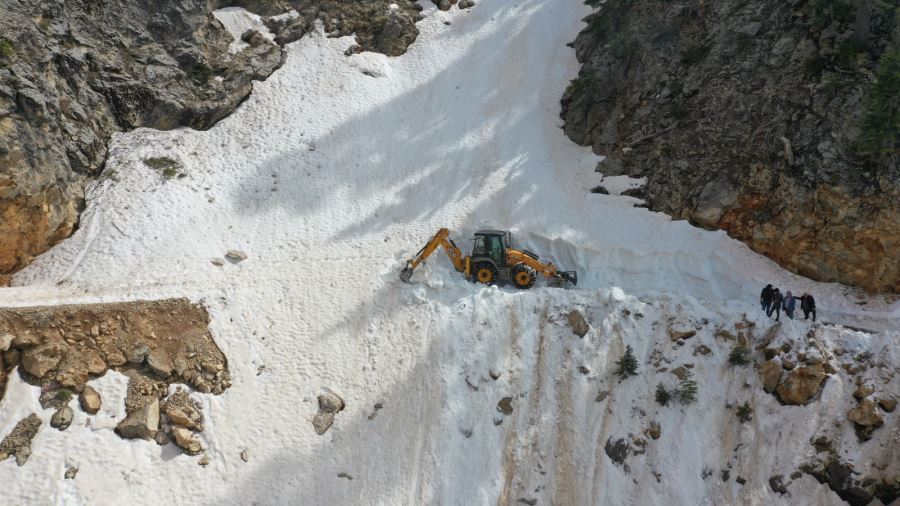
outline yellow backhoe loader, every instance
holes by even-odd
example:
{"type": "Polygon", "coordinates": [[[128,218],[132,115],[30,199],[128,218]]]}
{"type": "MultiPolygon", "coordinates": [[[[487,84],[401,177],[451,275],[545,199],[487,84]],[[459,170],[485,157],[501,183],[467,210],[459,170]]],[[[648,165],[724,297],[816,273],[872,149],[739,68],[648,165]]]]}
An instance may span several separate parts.
{"type": "Polygon", "coordinates": [[[441,228],[415,256],[407,261],[407,265],[400,273],[400,279],[405,282],[409,282],[416,267],[426,260],[438,247],[442,247],[457,271],[463,273],[467,279],[486,284],[492,284],[510,281],[519,289],[532,288],[538,273],[555,282],[578,284],[576,271],[559,271],[552,262],[544,262],[535,254],[526,250],[517,250],[510,247],[511,237],[510,232],[497,230],[483,230],[475,232],[473,239],[473,247],[470,255],[465,256],[449,236],[449,229],[441,228]]]}

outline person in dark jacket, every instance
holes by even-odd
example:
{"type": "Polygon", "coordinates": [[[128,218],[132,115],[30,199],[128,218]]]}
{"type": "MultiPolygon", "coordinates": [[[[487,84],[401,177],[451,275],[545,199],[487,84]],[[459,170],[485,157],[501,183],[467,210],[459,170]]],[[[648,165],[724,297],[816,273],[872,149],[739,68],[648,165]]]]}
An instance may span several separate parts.
{"type": "Polygon", "coordinates": [[[784,300],[784,309],[787,316],[791,319],[793,319],[793,315],[796,305],[796,297],[793,296],[791,291],[787,291],[784,300]]]}
{"type": "Polygon", "coordinates": [[[804,314],[804,319],[808,319],[810,314],[812,314],[813,322],[817,321],[816,320],[816,310],[815,301],[812,295],[805,293],[800,297],[800,303],[801,309],[804,314]]]}
{"type": "Polygon", "coordinates": [[[774,289],[772,285],[773,284],[769,284],[762,290],[761,294],[760,301],[763,311],[768,314],[771,303],[774,293],[774,289]]]}
{"type": "Polygon", "coordinates": [[[772,313],[776,313],[776,321],[780,321],[780,314],[784,298],[780,292],[778,288],[775,288],[773,294],[770,307],[766,315],[770,317],[772,313]]]}

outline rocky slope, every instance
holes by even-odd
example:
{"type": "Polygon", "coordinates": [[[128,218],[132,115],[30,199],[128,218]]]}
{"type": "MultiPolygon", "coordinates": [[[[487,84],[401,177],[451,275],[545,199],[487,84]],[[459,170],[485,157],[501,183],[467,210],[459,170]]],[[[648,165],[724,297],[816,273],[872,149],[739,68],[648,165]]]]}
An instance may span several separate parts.
{"type": "Polygon", "coordinates": [[[596,169],[606,176],[625,174],[647,179],[643,192],[650,207],[709,229],[720,228],[789,269],[816,280],[844,282],[874,291],[900,291],[900,261],[895,253],[900,235],[900,180],[898,132],[900,43],[895,12],[900,3],[864,0],[782,2],[770,0],[702,2],[694,0],[674,2],[608,0],[586,19],[588,25],[573,43],[583,67],[562,98],[565,130],[570,138],[608,156],[596,169]]]}
{"type": "Polygon", "coordinates": [[[195,0],[158,4],[129,0],[52,2],[1,0],[3,15],[0,19],[0,247],[0,278],[28,264],[33,258],[73,232],[84,203],[84,185],[102,171],[110,134],[142,127],[169,129],[185,126],[205,130],[229,113],[249,95],[253,80],[264,79],[282,64],[282,46],[305,35],[320,18],[329,34],[358,34],[359,50],[372,50],[391,55],[402,54],[418,33],[415,26],[421,7],[411,1],[253,0],[232,2],[195,0]],[[242,33],[243,49],[233,53],[228,50],[234,38],[211,12],[221,7],[238,5],[265,16],[270,38],[253,31],[242,33]]]}

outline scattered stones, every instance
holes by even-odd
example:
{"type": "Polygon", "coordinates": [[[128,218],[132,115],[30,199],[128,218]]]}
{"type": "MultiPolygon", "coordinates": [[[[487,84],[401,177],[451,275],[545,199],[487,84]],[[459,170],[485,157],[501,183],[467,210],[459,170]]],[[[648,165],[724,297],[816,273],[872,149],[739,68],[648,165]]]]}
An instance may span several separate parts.
{"type": "Polygon", "coordinates": [[[705,345],[702,344],[695,347],[693,352],[693,356],[701,355],[706,356],[711,355],[712,351],[710,348],[705,345]]]}
{"type": "Polygon", "coordinates": [[[36,414],[32,413],[27,417],[19,421],[10,433],[0,443],[0,462],[11,456],[15,456],[17,465],[22,466],[25,464],[31,452],[30,444],[42,424],[41,419],[36,414]]]}
{"type": "Polygon", "coordinates": [[[783,359],[782,361],[782,365],[783,369],[788,370],[788,371],[793,370],[796,366],[795,362],[792,361],[788,359],[783,359]]]}
{"type": "Polygon", "coordinates": [[[200,410],[189,397],[186,391],[178,387],[175,392],[166,399],[163,405],[162,411],[173,425],[179,426],[193,430],[201,430],[202,415],[200,410]]]}
{"type": "Polygon", "coordinates": [[[603,390],[605,391],[600,391],[597,395],[595,399],[596,402],[602,402],[608,397],[610,393],[608,390],[603,390]]]}
{"type": "Polygon", "coordinates": [[[89,386],[85,386],[79,396],[79,403],[83,411],[89,414],[96,414],[99,410],[102,404],[101,398],[98,392],[93,388],[89,386]]]}
{"type": "Polygon", "coordinates": [[[64,479],[74,479],[77,474],[80,468],[72,466],[74,467],[68,467],[64,475],[64,479]]]}
{"type": "Polygon", "coordinates": [[[200,442],[189,429],[181,427],[173,427],[171,433],[175,443],[179,447],[187,454],[193,456],[201,453],[203,449],[200,442]]]}
{"type": "Polygon", "coordinates": [[[170,443],[171,439],[169,435],[163,430],[159,430],[154,438],[155,442],[160,446],[164,446],[170,443]]]}
{"type": "Polygon", "coordinates": [[[372,420],[376,417],[378,413],[384,406],[383,402],[376,402],[373,406],[373,410],[371,414],[367,417],[368,420],[372,420]]]}
{"type": "Polygon", "coordinates": [[[224,261],[218,258],[215,258],[211,260],[212,265],[219,267],[225,266],[224,265],[224,261]]]}
{"type": "Polygon", "coordinates": [[[888,413],[893,413],[897,406],[897,400],[894,398],[879,398],[878,403],[882,410],[888,413]]]}
{"type": "Polygon", "coordinates": [[[736,476],[735,480],[738,484],[742,485],[746,484],[746,480],[744,477],[740,476],[736,476]]]}
{"type": "Polygon", "coordinates": [[[661,436],[661,424],[657,421],[651,421],[649,427],[644,431],[648,436],[655,440],[659,439],[661,436]]]}
{"type": "Polygon", "coordinates": [[[589,369],[583,365],[578,367],[578,370],[581,374],[586,375],[590,373],[590,369],[589,369]]]}
{"type": "Polygon", "coordinates": [[[318,412],[313,419],[312,423],[317,434],[322,435],[330,428],[333,423],[336,414],[344,409],[345,405],[343,399],[333,392],[326,389],[323,393],[318,396],[318,412]]]}
{"type": "Polygon", "coordinates": [[[696,335],[696,331],[694,330],[681,331],[673,329],[669,329],[669,335],[672,342],[676,341],[680,339],[686,340],[696,335]]]}
{"type": "Polygon", "coordinates": [[[497,380],[501,377],[501,373],[494,370],[490,370],[489,372],[489,376],[494,380],[496,381],[497,380]]]}
{"type": "Polygon", "coordinates": [[[339,478],[343,478],[348,480],[351,481],[354,479],[353,476],[345,472],[340,472],[342,473],[338,473],[337,476],[339,478]]]}
{"type": "Polygon", "coordinates": [[[510,416],[513,412],[512,397],[504,397],[498,402],[497,406],[497,410],[505,415],[510,416]]]}
{"type": "Polygon", "coordinates": [[[241,262],[247,259],[248,255],[244,252],[240,250],[230,250],[225,253],[225,258],[232,262],[237,263],[241,262]]]}
{"type": "Polygon", "coordinates": [[[210,460],[207,454],[203,454],[199,460],[198,461],[198,465],[205,467],[206,466],[210,463],[210,460]]]}
{"type": "Polygon", "coordinates": [[[56,411],[52,416],[50,422],[51,427],[55,428],[61,431],[66,430],[72,423],[74,415],[74,411],[68,406],[63,406],[56,411]]]}
{"type": "Polygon", "coordinates": [[[143,439],[148,440],[153,439],[157,432],[159,425],[159,400],[154,398],[143,407],[135,410],[126,416],[116,427],[116,432],[122,437],[128,439],[143,439]]]}
{"type": "Polygon", "coordinates": [[[580,310],[574,309],[567,314],[567,319],[573,333],[574,334],[580,337],[584,337],[589,331],[589,325],[584,315],[580,310]]]}
{"type": "Polygon", "coordinates": [[[791,371],[780,383],[776,389],[776,393],[778,397],[784,404],[795,405],[804,405],[811,401],[820,391],[827,377],[823,371],[821,364],[812,366],[800,367],[791,371]]]}
{"type": "Polygon", "coordinates": [[[246,463],[247,462],[249,461],[249,455],[248,450],[245,449],[241,451],[240,456],[241,460],[246,463]]]}
{"type": "Polygon", "coordinates": [[[777,360],[768,360],[759,366],[758,374],[764,389],[768,394],[774,392],[780,381],[782,376],[782,367],[777,360]]]}

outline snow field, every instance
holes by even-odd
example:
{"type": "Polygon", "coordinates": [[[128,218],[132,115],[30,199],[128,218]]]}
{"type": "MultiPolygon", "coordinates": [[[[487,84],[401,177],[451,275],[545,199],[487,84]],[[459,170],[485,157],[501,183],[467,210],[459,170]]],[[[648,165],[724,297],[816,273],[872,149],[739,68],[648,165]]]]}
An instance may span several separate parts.
{"type": "MultiPolygon", "coordinates": [[[[567,140],[559,126],[559,97],[578,69],[570,43],[588,11],[578,0],[481,0],[472,10],[441,12],[426,4],[419,39],[398,59],[367,53],[343,56],[354,40],[313,34],[289,46],[287,60],[235,113],[206,132],[139,130],[114,136],[106,169],[117,174],[91,187],[80,231],[16,276],[14,288],[0,291],[0,305],[18,306],[186,296],[209,307],[212,334],[228,358],[233,387],[220,396],[203,396],[208,467],[172,449],[84,428],[82,414],[64,434],[43,426],[26,467],[0,462],[0,481],[17,503],[133,504],[491,504],[539,497],[539,504],[789,504],[767,487],[769,469],[795,470],[816,421],[845,416],[845,386],[829,379],[825,404],[787,409],[760,391],[752,370],[726,367],[728,345],[714,341],[712,329],[739,321],[744,313],[764,328],[754,301],[764,283],[816,294],[821,316],[885,332],[869,338],[832,326],[819,330],[828,339],[849,335],[863,347],[896,340],[900,305],[872,299],[863,311],[838,285],[822,285],[790,274],[721,233],[707,232],[633,206],[634,198],[589,194],[602,178],[593,170],[599,157],[567,140]],[[511,228],[516,243],[579,273],[578,290],[539,288],[526,293],[467,284],[438,252],[406,286],[396,278],[403,261],[442,225],[465,250],[475,228],[511,228]],[[694,407],[658,409],[651,398],[656,383],[673,377],[646,364],[656,350],[676,364],[692,361],[701,396],[694,407]],[[651,418],[659,418],[664,436],[627,461],[630,473],[612,463],[602,450],[606,440],[640,435],[651,418]],[[348,404],[328,433],[317,437],[310,424],[322,388],[335,390],[348,404]],[[673,347],[664,331],[670,317],[681,323],[710,321],[684,348],[673,347]],[[610,375],[626,344],[634,346],[643,374],[619,384],[610,375]],[[165,181],[141,160],[166,155],[182,163],[187,178],[165,181]],[[576,307],[584,309],[594,328],[583,340],[572,336],[561,315],[576,307]],[[758,419],[742,427],[723,404],[752,399],[758,419]],[[718,471],[730,458],[749,481],[744,487],[718,480],[718,471]],[[216,267],[209,262],[231,248],[248,252],[248,261],[216,267]],[[497,401],[513,396],[515,412],[498,420],[497,401]],[[63,480],[64,462],[80,466],[77,480],[63,480]],[[690,355],[699,342],[714,350],[708,359],[690,355]],[[606,402],[595,401],[600,390],[611,391],[606,402]],[[705,465],[715,472],[707,481],[700,478],[705,465]]],[[[19,383],[0,407],[1,430],[28,407],[48,421],[52,412],[35,408],[37,390],[19,383]]],[[[837,496],[805,476],[790,489],[819,504],[836,503],[837,496]]],[[[125,381],[112,373],[99,380],[105,401],[120,402],[125,381]]],[[[809,325],[788,321],[785,334],[803,337],[809,325]]]]}

